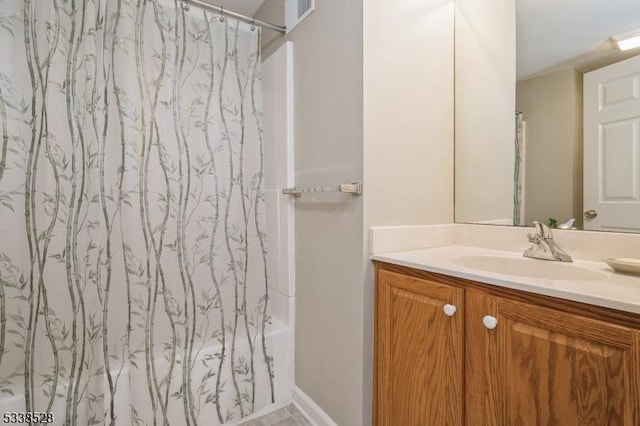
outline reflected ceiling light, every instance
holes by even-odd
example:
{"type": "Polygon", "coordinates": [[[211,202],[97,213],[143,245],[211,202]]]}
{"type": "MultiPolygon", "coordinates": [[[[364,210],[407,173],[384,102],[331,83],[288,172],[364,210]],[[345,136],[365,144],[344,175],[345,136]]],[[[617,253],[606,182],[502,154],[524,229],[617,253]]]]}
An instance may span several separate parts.
{"type": "Polygon", "coordinates": [[[632,49],[640,47],[640,29],[636,29],[622,34],[612,36],[612,38],[616,44],[619,50],[623,51],[632,49]]]}

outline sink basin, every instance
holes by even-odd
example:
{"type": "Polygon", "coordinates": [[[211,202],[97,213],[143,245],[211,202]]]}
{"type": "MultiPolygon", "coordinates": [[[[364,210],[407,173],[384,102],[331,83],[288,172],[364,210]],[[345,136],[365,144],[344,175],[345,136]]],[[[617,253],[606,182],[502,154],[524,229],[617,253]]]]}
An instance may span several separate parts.
{"type": "Polygon", "coordinates": [[[475,255],[473,256],[459,256],[451,258],[451,261],[461,266],[483,271],[537,279],[554,280],[583,281],[593,281],[607,278],[607,274],[599,271],[585,268],[572,263],[565,263],[533,259],[525,258],[518,258],[502,256],[483,256],[475,255]]]}

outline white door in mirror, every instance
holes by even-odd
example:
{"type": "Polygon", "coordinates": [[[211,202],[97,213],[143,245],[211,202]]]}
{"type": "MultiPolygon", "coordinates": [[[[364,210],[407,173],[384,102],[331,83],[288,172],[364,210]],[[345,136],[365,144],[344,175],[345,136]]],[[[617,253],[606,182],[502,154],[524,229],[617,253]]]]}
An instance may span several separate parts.
{"type": "Polygon", "coordinates": [[[640,55],[584,74],[584,209],[585,213],[584,228],[590,230],[640,232],[640,55]]]}

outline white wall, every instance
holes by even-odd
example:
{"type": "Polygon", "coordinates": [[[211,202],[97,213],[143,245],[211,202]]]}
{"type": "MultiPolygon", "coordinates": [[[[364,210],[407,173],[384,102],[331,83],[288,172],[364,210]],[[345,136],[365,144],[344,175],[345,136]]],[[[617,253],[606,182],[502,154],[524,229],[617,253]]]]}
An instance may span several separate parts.
{"type": "Polygon", "coordinates": [[[571,217],[577,218],[576,226],[582,227],[582,195],[583,191],[582,172],[582,76],[572,68],[566,68],[518,82],[516,104],[518,110],[522,112],[526,122],[525,217],[526,225],[536,220],[546,223],[550,217],[560,222],[571,217]]]}
{"type": "MultiPolygon", "coordinates": [[[[304,195],[295,202],[296,311],[295,362],[296,385],[316,402],[340,425],[364,425],[362,405],[367,397],[363,391],[363,318],[362,271],[363,257],[362,198],[345,195],[304,195]]],[[[266,38],[265,58],[287,39],[293,41],[294,50],[295,168],[295,184],[305,186],[329,185],[362,180],[362,1],[321,0],[316,3],[316,10],[286,37],[266,38]]],[[[268,0],[257,13],[256,18],[282,23],[282,0],[268,0]]]]}
{"type": "Polygon", "coordinates": [[[453,205],[453,76],[453,18],[454,0],[370,0],[364,3],[364,165],[366,190],[365,205],[365,217],[369,225],[408,225],[452,222],[453,205]]]}
{"type": "MultiPolygon", "coordinates": [[[[371,226],[433,224],[453,223],[453,201],[454,57],[454,0],[369,0],[364,3],[364,67],[363,71],[364,99],[364,235],[363,246],[365,259],[368,252],[368,231],[371,226]]],[[[370,425],[373,360],[373,267],[371,261],[365,260],[363,299],[366,303],[364,311],[365,340],[364,389],[367,396],[363,417],[370,425]]]]}
{"type": "Polygon", "coordinates": [[[456,0],[456,25],[455,60],[456,64],[455,101],[455,180],[456,184],[455,217],[458,222],[494,221],[513,218],[515,110],[515,2],[511,0],[496,0],[480,2],[471,0],[456,0]]]}
{"type": "MultiPolygon", "coordinates": [[[[371,425],[373,350],[373,283],[372,264],[368,259],[368,228],[375,225],[452,223],[453,216],[453,0],[407,0],[354,2],[323,0],[316,2],[316,11],[285,38],[267,36],[264,54],[268,55],[286,40],[294,41],[295,93],[295,154],[296,185],[324,185],[360,180],[364,181],[364,196],[356,198],[342,195],[306,195],[296,202],[296,384],[341,426],[371,425]]],[[[281,21],[282,0],[268,0],[256,16],[261,20],[281,21]]]]}

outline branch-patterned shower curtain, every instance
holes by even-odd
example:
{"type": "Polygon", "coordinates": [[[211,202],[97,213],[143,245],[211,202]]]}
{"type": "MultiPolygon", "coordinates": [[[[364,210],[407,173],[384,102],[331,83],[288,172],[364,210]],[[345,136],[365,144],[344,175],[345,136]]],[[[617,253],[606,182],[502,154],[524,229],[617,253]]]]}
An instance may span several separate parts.
{"type": "Polygon", "coordinates": [[[231,423],[274,401],[273,366],[268,335],[269,315],[264,210],[260,56],[260,29],[193,8],[188,11],[175,0],[0,0],[0,405],[28,423],[43,412],[58,425],[187,425],[231,423]]]}

